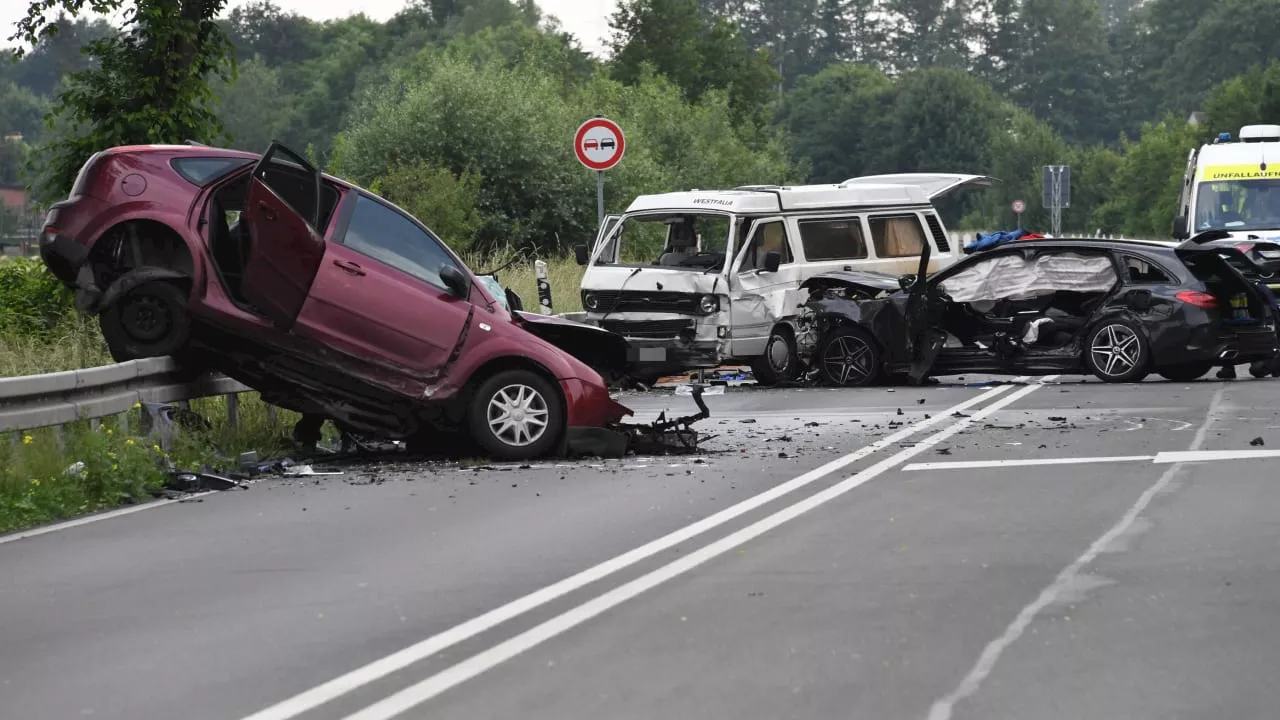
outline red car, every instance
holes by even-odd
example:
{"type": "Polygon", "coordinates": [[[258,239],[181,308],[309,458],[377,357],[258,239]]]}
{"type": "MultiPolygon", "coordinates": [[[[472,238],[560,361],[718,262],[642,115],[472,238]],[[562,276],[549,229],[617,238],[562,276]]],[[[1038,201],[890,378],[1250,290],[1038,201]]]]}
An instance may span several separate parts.
{"type": "Polygon", "coordinates": [[[597,368],[625,362],[626,344],[620,337],[584,324],[507,309],[442,241],[408,213],[361,188],[321,173],[289,148],[274,143],[263,155],[191,144],[116,147],[93,155],[81,169],[69,197],[50,208],[41,239],[41,255],[48,268],[76,293],[77,308],[96,316],[116,360],[172,355],[224,373],[261,391],[268,402],[310,415],[332,418],[339,427],[350,432],[414,440],[467,435],[495,458],[524,459],[572,448],[575,440],[632,413],[611,399],[597,368]]]}

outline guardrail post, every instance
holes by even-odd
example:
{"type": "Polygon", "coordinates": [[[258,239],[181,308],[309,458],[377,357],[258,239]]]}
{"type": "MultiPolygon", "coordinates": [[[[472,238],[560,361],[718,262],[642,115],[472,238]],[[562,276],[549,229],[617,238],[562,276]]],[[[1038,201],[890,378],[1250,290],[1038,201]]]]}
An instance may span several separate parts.
{"type": "Polygon", "coordinates": [[[268,424],[274,426],[277,422],[277,414],[275,406],[267,403],[267,410],[268,424]]]}
{"type": "Polygon", "coordinates": [[[237,393],[230,393],[226,395],[227,415],[227,421],[230,428],[235,429],[239,429],[239,406],[237,393]]]}
{"type": "Polygon", "coordinates": [[[129,413],[130,412],[127,411],[116,414],[117,422],[117,430],[123,435],[128,435],[130,426],[129,413]]]}
{"type": "Polygon", "coordinates": [[[64,427],[61,425],[55,425],[52,429],[57,447],[60,454],[65,453],[65,442],[64,427]]]}

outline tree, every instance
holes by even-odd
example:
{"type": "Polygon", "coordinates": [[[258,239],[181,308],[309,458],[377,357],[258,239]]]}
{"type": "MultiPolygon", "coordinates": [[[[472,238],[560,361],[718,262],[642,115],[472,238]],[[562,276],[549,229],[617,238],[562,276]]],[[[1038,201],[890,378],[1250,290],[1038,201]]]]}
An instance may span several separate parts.
{"type": "Polygon", "coordinates": [[[852,58],[853,54],[850,41],[851,25],[847,0],[820,0],[817,28],[821,38],[814,51],[813,61],[818,71],[835,63],[852,58]]]}
{"type": "Polygon", "coordinates": [[[93,41],[114,35],[117,30],[104,20],[72,19],[60,12],[54,23],[58,31],[37,43],[15,68],[13,80],[37,95],[51,97],[56,93],[63,77],[87,69],[91,66],[90,58],[80,52],[82,48],[93,41]]]}
{"type": "Polygon", "coordinates": [[[789,134],[793,156],[812,164],[810,180],[821,183],[842,181],[846,178],[880,170],[876,165],[884,144],[883,125],[884,109],[894,85],[883,73],[864,65],[840,64],[827,67],[815,76],[802,78],[786,98],[779,121],[789,134]]]}
{"type": "Polygon", "coordinates": [[[1108,225],[1117,225],[1129,236],[1169,237],[1188,152],[1200,142],[1199,132],[1180,116],[1170,115],[1160,122],[1143,124],[1138,142],[1125,140],[1122,144],[1122,159],[1114,176],[1111,200],[1100,211],[1100,215],[1108,225]]]}
{"type": "Polygon", "coordinates": [[[292,106],[293,100],[283,90],[277,70],[268,66],[258,57],[239,62],[238,75],[234,82],[221,82],[215,91],[219,100],[217,112],[230,140],[230,147],[255,152],[263,152],[273,140],[281,140],[291,144],[300,138],[287,135],[289,115],[280,109],[292,106]]]}
{"type": "Polygon", "coordinates": [[[302,62],[314,56],[319,49],[319,32],[315,23],[295,13],[286,13],[271,0],[253,0],[235,8],[230,12],[228,34],[240,57],[259,57],[269,66],[302,62]]]}
{"type": "Polygon", "coordinates": [[[1273,62],[1265,68],[1254,68],[1242,75],[1219,85],[1210,94],[1203,107],[1209,119],[1209,129],[1211,133],[1227,131],[1234,135],[1241,127],[1251,124],[1272,124],[1280,120],[1280,62],[1273,62]]]}
{"type": "Polygon", "coordinates": [[[894,65],[899,71],[935,67],[968,68],[970,64],[969,40],[975,39],[976,30],[971,19],[973,9],[971,0],[884,0],[883,9],[890,17],[889,27],[893,28],[888,39],[888,48],[894,65]]]}
{"type": "Polygon", "coordinates": [[[729,187],[748,183],[795,182],[804,176],[787,158],[778,138],[754,138],[749,146],[731,120],[726,92],[710,89],[696,105],[685,101],[682,89],[662,77],[642,76],[627,86],[601,76],[567,91],[561,79],[534,68],[481,65],[444,57],[412,74],[403,73],[364,100],[345,133],[344,168],[355,181],[366,183],[397,173],[396,168],[417,168],[439,180],[443,170],[455,178],[480,177],[474,204],[481,220],[475,238],[476,249],[535,246],[547,251],[557,249],[557,243],[583,242],[596,234],[594,175],[580,167],[566,143],[579,123],[597,113],[618,119],[628,134],[626,159],[607,175],[607,201],[611,207],[624,205],[641,192],[668,191],[677,187],[729,187]]]}
{"type": "Polygon", "coordinates": [[[766,105],[779,76],[771,69],[766,55],[750,50],[736,28],[724,18],[706,19],[695,0],[622,0],[610,22],[614,33],[610,43],[613,54],[612,69],[614,77],[625,83],[633,84],[647,73],[646,66],[667,77],[684,91],[686,98],[695,102],[712,88],[727,89],[736,118],[762,118],[761,109],[766,105]]]}
{"type": "Polygon", "coordinates": [[[1194,109],[1211,87],[1280,55],[1280,4],[1272,0],[1219,0],[1196,24],[1193,30],[1172,48],[1162,69],[1162,84],[1168,109],[1184,112],[1194,109]]]}
{"type": "Polygon", "coordinates": [[[1107,45],[1105,28],[1095,0],[1023,0],[1016,32],[1020,47],[1015,55],[1005,58],[1001,72],[1005,81],[1004,91],[1008,97],[1054,127],[1070,142],[1109,141],[1113,125],[1108,87],[1112,79],[1114,62],[1107,45]]]}
{"type": "Polygon", "coordinates": [[[45,200],[67,193],[80,166],[95,152],[106,147],[134,143],[181,142],[188,139],[212,140],[221,134],[221,124],[211,106],[210,75],[229,79],[236,70],[231,45],[215,19],[227,0],[133,0],[126,8],[126,0],[32,0],[26,17],[20,20],[10,40],[21,43],[16,55],[25,56],[27,45],[34,46],[57,35],[59,26],[46,20],[46,12],[59,7],[74,15],[86,8],[103,14],[124,8],[122,33],[90,41],[84,50],[97,65],[70,75],[50,114],[65,121],[66,133],[53,139],[41,151],[48,168],[35,189],[37,197],[45,200]]]}

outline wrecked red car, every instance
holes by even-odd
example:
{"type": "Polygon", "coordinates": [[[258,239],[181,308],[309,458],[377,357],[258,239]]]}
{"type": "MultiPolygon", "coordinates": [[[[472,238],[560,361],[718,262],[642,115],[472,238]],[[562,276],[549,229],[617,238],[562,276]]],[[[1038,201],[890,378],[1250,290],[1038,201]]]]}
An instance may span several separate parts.
{"type": "Polygon", "coordinates": [[[268,402],[309,415],[331,418],[345,432],[438,444],[443,437],[471,438],[489,455],[502,459],[524,459],[572,449],[576,437],[616,423],[631,411],[611,399],[599,370],[626,362],[626,340],[599,328],[508,309],[443,241],[405,211],[365,190],[316,170],[302,157],[277,142],[261,155],[194,144],[116,147],[96,154],[82,167],[68,198],[50,208],[41,239],[41,256],[52,273],[75,291],[78,309],[96,316],[116,361],[166,355],[228,375],[260,391],[268,402]]]}

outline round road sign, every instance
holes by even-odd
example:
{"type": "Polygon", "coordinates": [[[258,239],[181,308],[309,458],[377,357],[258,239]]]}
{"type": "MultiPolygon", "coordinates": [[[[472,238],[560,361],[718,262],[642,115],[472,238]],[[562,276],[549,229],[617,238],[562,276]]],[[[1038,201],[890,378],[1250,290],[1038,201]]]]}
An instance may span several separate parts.
{"type": "Polygon", "coordinates": [[[579,161],[587,168],[598,171],[604,171],[613,168],[622,158],[625,151],[625,140],[621,128],[614,122],[605,118],[594,118],[582,124],[577,130],[574,140],[574,150],[579,161]]]}
{"type": "Polygon", "coordinates": [[[1024,212],[1026,208],[1025,202],[1020,199],[1013,201],[1012,208],[1015,213],[1020,214],[1024,212]]]}

